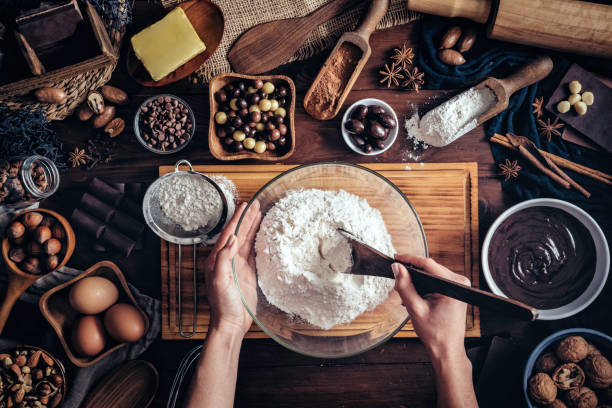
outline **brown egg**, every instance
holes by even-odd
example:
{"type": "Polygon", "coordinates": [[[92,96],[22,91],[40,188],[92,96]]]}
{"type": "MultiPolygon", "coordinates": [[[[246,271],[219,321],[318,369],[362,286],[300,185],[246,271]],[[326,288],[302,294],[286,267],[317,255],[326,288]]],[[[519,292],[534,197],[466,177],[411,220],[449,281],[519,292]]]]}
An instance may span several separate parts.
{"type": "Polygon", "coordinates": [[[72,335],[72,343],[77,353],[86,356],[94,356],[103,351],[106,343],[106,334],[101,320],[95,316],[84,316],[76,322],[73,328],[72,335]]]}
{"type": "Polygon", "coordinates": [[[134,342],[138,340],[144,335],[145,329],[145,321],[140,311],[130,304],[120,303],[114,305],[105,313],[104,322],[106,329],[111,337],[120,342],[134,342]]]}
{"type": "Polygon", "coordinates": [[[117,301],[118,297],[118,291],[116,286],[109,280],[105,278],[97,276],[91,276],[80,280],[70,287],[69,300],[72,307],[78,312],[91,315],[100,313],[107,309],[117,301]]]}

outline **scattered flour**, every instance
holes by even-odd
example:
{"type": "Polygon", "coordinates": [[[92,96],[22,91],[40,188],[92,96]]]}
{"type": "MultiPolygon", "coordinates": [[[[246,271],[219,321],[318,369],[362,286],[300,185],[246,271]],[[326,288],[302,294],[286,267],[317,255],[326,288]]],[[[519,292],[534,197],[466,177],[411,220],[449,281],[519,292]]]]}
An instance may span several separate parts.
{"type": "Polygon", "coordinates": [[[292,315],[296,315],[314,325],[327,330],[337,325],[350,322],[366,310],[372,310],[386,299],[394,284],[393,280],[368,276],[355,276],[341,273],[352,266],[350,243],[336,231],[339,227],[350,231],[365,242],[392,257],[395,251],[380,212],[370,207],[366,200],[342,190],[336,191],[326,191],[315,189],[289,191],[266,213],[256,237],[256,264],[259,285],[269,303],[292,315]]]}
{"type": "Polygon", "coordinates": [[[405,121],[406,130],[408,134],[408,138],[438,147],[446,146],[477,126],[477,118],[483,113],[493,107],[497,100],[493,92],[488,87],[476,89],[472,88],[455,96],[439,106],[426,113],[421,119],[417,113],[405,121]]]}
{"type": "Polygon", "coordinates": [[[159,202],[163,212],[166,217],[180,226],[186,231],[193,231],[203,227],[207,227],[211,228],[218,223],[222,212],[223,206],[221,198],[218,192],[213,186],[198,175],[190,174],[183,174],[165,179],[159,186],[158,195],[159,202]]]}

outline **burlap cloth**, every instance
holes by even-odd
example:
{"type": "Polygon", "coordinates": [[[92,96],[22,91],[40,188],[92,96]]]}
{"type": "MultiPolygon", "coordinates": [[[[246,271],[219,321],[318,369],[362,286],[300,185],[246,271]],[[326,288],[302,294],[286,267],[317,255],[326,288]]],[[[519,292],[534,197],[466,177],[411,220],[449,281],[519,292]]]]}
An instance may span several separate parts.
{"type": "MultiPolygon", "coordinates": [[[[303,16],[309,14],[329,1],[327,0],[217,0],[214,2],[221,7],[225,18],[225,28],[221,44],[212,57],[196,71],[197,78],[202,82],[206,83],[210,78],[219,73],[233,71],[227,59],[227,55],[231,47],[240,35],[253,26],[269,21],[303,16]]],[[[370,3],[366,1],[319,25],[311,34],[303,45],[288,62],[306,59],[321,51],[334,45],[338,38],[345,32],[354,30],[370,3]]],[[[390,0],[390,7],[375,29],[382,29],[411,22],[420,18],[420,14],[407,10],[406,0],[390,0]]],[[[164,8],[171,8],[183,0],[160,0],[164,8]]]]}

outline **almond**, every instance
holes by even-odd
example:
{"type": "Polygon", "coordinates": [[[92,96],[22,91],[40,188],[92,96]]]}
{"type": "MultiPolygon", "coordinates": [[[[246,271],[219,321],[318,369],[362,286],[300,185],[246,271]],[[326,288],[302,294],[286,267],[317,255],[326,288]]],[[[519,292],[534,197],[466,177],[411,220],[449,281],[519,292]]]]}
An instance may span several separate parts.
{"type": "Polygon", "coordinates": [[[41,357],[46,365],[51,367],[52,366],[55,364],[53,359],[47,354],[43,352],[41,352],[41,357]]]}
{"type": "Polygon", "coordinates": [[[27,360],[25,355],[18,355],[15,360],[15,364],[16,364],[20,367],[22,367],[26,365],[27,360]]]}
{"type": "Polygon", "coordinates": [[[463,30],[458,26],[454,26],[448,29],[441,39],[439,49],[448,49],[453,47],[457,42],[461,36],[463,30]]]}

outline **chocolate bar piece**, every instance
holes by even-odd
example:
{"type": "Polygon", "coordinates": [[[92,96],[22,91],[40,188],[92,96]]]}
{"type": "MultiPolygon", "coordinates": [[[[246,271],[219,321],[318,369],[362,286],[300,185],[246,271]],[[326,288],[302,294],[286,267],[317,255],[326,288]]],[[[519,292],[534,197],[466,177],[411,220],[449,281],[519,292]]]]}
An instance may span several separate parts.
{"type": "Polygon", "coordinates": [[[125,256],[129,256],[134,248],[136,244],[136,242],[113,228],[107,227],[104,231],[101,237],[101,241],[104,246],[112,248],[116,250],[125,256]]]}
{"type": "Polygon", "coordinates": [[[79,228],[85,232],[93,236],[98,240],[106,228],[103,222],[92,216],[78,208],[73,211],[71,218],[72,222],[79,228]]]}
{"type": "Polygon", "coordinates": [[[80,201],[81,208],[91,214],[107,223],[112,219],[116,211],[115,209],[104,202],[98,199],[92,195],[86,192],[83,195],[80,201]]]}
{"type": "Polygon", "coordinates": [[[111,220],[110,225],[117,229],[123,233],[129,236],[137,239],[141,235],[144,230],[145,226],[144,224],[136,220],[123,212],[117,211],[114,215],[111,220]]]}
{"type": "Polygon", "coordinates": [[[123,193],[102,180],[96,177],[94,177],[91,181],[88,186],[88,190],[91,194],[113,206],[117,207],[123,198],[123,193]]]}
{"type": "Polygon", "coordinates": [[[130,216],[139,220],[143,219],[142,206],[138,204],[134,201],[126,197],[122,202],[120,206],[120,210],[130,215],[130,216]]]}

